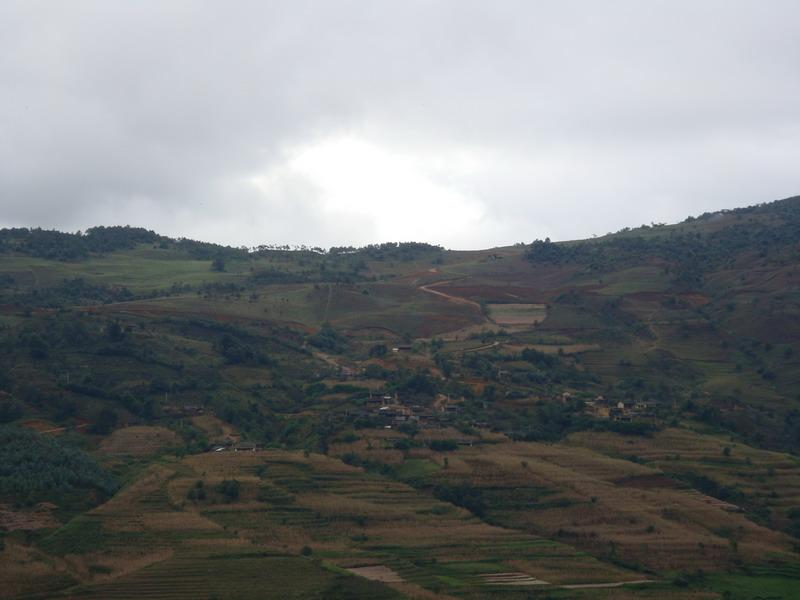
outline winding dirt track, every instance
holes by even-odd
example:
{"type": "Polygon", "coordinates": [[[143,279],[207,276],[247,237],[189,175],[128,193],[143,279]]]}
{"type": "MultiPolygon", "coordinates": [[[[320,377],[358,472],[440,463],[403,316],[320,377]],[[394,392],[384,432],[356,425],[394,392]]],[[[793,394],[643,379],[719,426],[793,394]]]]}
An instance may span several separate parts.
{"type": "MultiPolygon", "coordinates": [[[[474,333],[485,328],[487,326],[499,329],[496,323],[484,313],[483,309],[479,303],[462,297],[451,295],[432,288],[435,286],[454,281],[454,279],[444,280],[418,286],[419,290],[442,298],[455,304],[470,306],[478,311],[483,320],[483,323],[470,325],[466,327],[445,333],[439,336],[442,340],[456,340],[460,339],[462,335],[466,338],[470,333],[474,333]]],[[[469,350],[474,352],[478,348],[469,350]]],[[[487,348],[492,346],[491,343],[487,348]]]]}
{"type": "Polygon", "coordinates": [[[90,424],[86,423],[75,425],[76,426],[63,427],[45,430],[39,431],[36,433],[45,434],[50,433],[54,433],[66,431],[71,429],[75,429],[75,430],[87,427],[90,424]]]}
{"type": "Polygon", "coordinates": [[[432,287],[446,283],[451,280],[445,280],[419,286],[418,289],[425,292],[444,298],[449,301],[458,304],[469,305],[475,308],[480,312],[482,312],[480,304],[471,300],[462,297],[454,296],[438,290],[431,289],[432,287]]]}

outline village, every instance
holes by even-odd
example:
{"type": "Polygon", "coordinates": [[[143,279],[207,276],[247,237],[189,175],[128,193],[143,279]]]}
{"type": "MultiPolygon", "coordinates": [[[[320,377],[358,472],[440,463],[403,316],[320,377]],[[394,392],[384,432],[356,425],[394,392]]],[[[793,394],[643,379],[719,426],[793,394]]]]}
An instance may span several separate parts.
{"type": "Polygon", "coordinates": [[[653,420],[656,416],[655,412],[657,405],[654,401],[625,399],[616,401],[598,395],[595,399],[585,401],[585,413],[595,418],[620,422],[624,422],[636,420],[653,420]]]}
{"type": "MultiPolygon", "coordinates": [[[[343,425],[359,421],[363,424],[388,430],[398,429],[402,432],[407,431],[441,429],[454,426],[463,414],[464,398],[454,399],[442,394],[438,394],[431,407],[402,401],[398,394],[386,394],[369,395],[358,408],[347,408],[336,420],[343,425]]],[[[616,422],[653,421],[656,417],[656,403],[651,401],[618,400],[614,401],[598,395],[593,399],[584,401],[584,413],[596,419],[616,422]]],[[[219,443],[215,444],[210,448],[210,452],[251,452],[260,449],[261,445],[251,441],[242,441],[237,438],[228,438],[219,443]]],[[[489,423],[481,421],[471,421],[467,424],[472,428],[489,429],[489,423]]],[[[575,399],[569,392],[565,392],[558,398],[565,404],[575,399]]],[[[198,407],[188,407],[184,413],[193,412],[198,407]]]]}
{"type": "Polygon", "coordinates": [[[388,429],[406,424],[415,425],[420,428],[435,428],[452,423],[455,416],[461,413],[463,398],[456,401],[443,394],[438,394],[433,404],[430,408],[419,404],[409,404],[402,401],[397,393],[393,394],[370,395],[359,408],[347,410],[346,414],[350,419],[366,418],[377,419],[383,427],[388,429]]]}

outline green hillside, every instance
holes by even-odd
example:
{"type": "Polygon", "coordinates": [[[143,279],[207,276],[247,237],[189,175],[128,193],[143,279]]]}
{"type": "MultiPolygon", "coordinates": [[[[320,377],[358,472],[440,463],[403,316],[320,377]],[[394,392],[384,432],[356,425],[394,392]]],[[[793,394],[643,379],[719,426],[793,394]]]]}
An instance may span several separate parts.
{"type": "Polygon", "coordinates": [[[549,241],[478,251],[454,251],[421,243],[389,243],[359,248],[224,247],[128,227],[97,227],[78,234],[22,229],[0,229],[0,554],[0,598],[162,597],[187,598],[290,597],[357,598],[757,598],[761,588],[788,600],[800,581],[800,196],[757,206],[703,215],[674,225],[649,225],[586,240],[557,243],[549,241]],[[219,564],[226,576],[208,577],[219,564]]]}

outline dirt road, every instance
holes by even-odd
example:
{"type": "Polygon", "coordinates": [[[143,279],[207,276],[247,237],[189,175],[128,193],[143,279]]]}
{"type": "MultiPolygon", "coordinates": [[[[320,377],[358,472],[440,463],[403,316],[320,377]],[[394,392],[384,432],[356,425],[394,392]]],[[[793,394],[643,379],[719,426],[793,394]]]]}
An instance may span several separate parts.
{"type": "Polygon", "coordinates": [[[432,287],[448,282],[450,280],[443,280],[445,281],[440,281],[429,284],[422,285],[418,287],[421,291],[441,297],[456,304],[469,305],[475,308],[480,312],[483,313],[481,305],[474,301],[461,297],[451,295],[441,291],[432,289],[432,287]]]}

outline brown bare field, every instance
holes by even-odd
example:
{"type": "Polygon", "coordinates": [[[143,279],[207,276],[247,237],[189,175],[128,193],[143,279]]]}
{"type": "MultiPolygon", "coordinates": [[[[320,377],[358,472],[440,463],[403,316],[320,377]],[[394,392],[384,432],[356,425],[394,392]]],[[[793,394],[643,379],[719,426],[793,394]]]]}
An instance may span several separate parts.
{"type": "Polygon", "coordinates": [[[5,538],[3,546],[0,550],[0,598],[14,598],[33,593],[46,594],[48,590],[56,590],[72,583],[74,579],[67,564],[62,560],[52,560],[39,551],[10,538],[5,538]]]}
{"type": "Polygon", "coordinates": [[[532,326],[542,322],[546,318],[547,312],[546,305],[542,304],[489,304],[489,313],[493,321],[502,326],[532,326]]]}
{"type": "Polygon", "coordinates": [[[10,531],[19,530],[27,530],[27,531],[57,527],[60,524],[52,514],[55,505],[47,503],[41,503],[31,508],[20,508],[16,509],[9,505],[5,504],[0,504],[0,530],[10,531]]]}
{"type": "Polygon", "coordinates": [[[112,434],[104,439],[100,446],[99,451],[109,455],[121,455],[141,457],[156,453],[161,450],[178,444],[181,440],[176,433],[163,427],[155,426],[132,426],[115,430],[112,434]]]}

